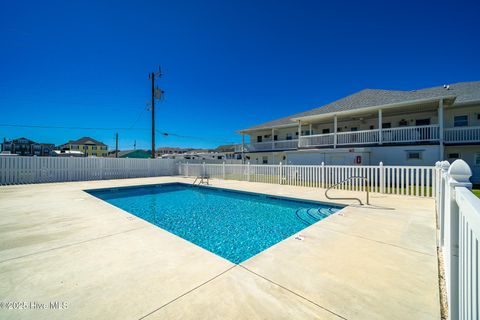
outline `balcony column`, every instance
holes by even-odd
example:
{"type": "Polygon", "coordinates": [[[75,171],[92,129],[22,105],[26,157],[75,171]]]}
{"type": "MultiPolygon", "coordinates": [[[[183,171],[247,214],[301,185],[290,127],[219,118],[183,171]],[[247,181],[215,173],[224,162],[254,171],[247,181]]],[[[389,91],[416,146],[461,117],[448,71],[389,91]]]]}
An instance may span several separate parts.
{"type": "Polygon", "coordinates": [[[271,138],[272,140],[272,150],[276,149],[275,148],[274,133],[274,128],[272,128],[271,138]]]}
{"type": "Polygon", "coordinates": [[[242,156],[242,162],[244,165],[245,161],[245,157],[244,152],[245,146],[244,148],[245,143],[244,134],[243,132],[241,133],[242,137],[242,150],[241,148],[242,156]]]}
{"type": "Polygon", "coordinates": [[[297,147],[300,148],[301,146],[301,130],[302,126],[301,121],[298,121],[298,136],[297,147]]]}
{"type": "Polygon", "coordinates": [[[337,144],[337,126],[338,128],[337,121],[337,115],[334,115],[334,148],[336,148],[337,144]]]}
{"type": "Polygon", "coordinates": [[[383,134],[382,121],[383,123],[382,116],[382,109],[379,109],[378,112],[378,119],[379,137],[379,143],[380,145],[383,144],[383,134]]]}
{"type": "Polygon", "coordinates": [[[439,146],[440,144],[439,151],[439,160],[442,161],[444,160],[444,106],[443,99],[440,99],[439,103],[438,112],[439,133],[439,146]]]}
{"type": "Polygon", "coordinates": [[[309,127],[309,135],[313,135],[312,129],[312,125],[310,122],[309,127]]]}

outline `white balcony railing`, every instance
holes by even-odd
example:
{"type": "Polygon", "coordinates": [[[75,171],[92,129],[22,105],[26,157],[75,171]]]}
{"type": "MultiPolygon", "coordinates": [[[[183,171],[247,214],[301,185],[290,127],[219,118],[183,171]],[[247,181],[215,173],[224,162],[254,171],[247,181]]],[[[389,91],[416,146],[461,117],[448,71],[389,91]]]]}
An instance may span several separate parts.
{"type": "MultiPolygon", "coordinates": [[[[260,142],[247,144],[244,145],[244,152],[254,152],[258,151],[277,150],[281,150],[296,149],[298,146],[298,140],[296,139],[294,140],[284,140],[260,142]]],[[[235,152],[242,152],[242,145],[235,145],[235,152]]]]}
{"type": "Polygon", "coordinates": [[[444,132],[444,139],[445,143],[461,143],[480,142],[480,127],[464,127],[450,128],[446,128],[444,132]]]}
{"type": "Polygon", "coordinates": [[[428,125],[426,126],[414,126],[383,129],[383,143],[411,142],[420,142],[439,141],[439,125],[428,125]]]}
{"type": "MultiPolygon", "coordinates": [[[[381,131],[378,129],[347,132],[337,132],[337,145],[357,145],[406,143],[427,142],[435,142],[440,140],[440,130],[439,125],[416,126],[411,126],[383,129],[381,131]]],[[[300,141],[296,140],[283,140],[272,143],[271,141],[258,143],[245,144],[245,152],[263,151],[272,150],[283,150],[300,148],[319,147],[333,146],[335,143],[335,133],[329,133],[327,134],[321,134],[305,136],[300,136],[300,141]]],[[[449,128],[444,129],[444,139],[445,143],[459,143],[480,142],[480,127],[473,127],[449,128]]],[[[241,152],[241,145],[237,145],[234,151],[241,152]]]]}
{"type": "Polygon", "coordinates": [[[300,147],[306,148],[307,147],[322,146],[326,146],[333,145],[334,143],[334,133],[330,133],[328,134],[324,134],[314,135],[304,136],[300,137],[300,147]]]}
{"type": "Polygon", "coordinates": [[[379,142],[379,129],[373,130],[364,130],[360,131],[342,132],[337,133],[337,144],[340,145],[364,144],[375,144],[379,142]]]}

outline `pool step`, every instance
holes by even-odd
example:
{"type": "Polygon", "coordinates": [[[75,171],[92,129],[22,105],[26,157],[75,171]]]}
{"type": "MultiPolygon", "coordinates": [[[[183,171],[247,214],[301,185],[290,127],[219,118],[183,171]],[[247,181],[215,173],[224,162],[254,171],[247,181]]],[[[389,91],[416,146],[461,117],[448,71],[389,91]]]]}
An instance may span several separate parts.
{"type": "Polygon", "coordinates": [[[332,210],[331,208],[301,208],[297,209],[296,214],[297,218],[307,225],[310,225],[318,221],[323,219],[336,212],[336,210],[332,210]]]}

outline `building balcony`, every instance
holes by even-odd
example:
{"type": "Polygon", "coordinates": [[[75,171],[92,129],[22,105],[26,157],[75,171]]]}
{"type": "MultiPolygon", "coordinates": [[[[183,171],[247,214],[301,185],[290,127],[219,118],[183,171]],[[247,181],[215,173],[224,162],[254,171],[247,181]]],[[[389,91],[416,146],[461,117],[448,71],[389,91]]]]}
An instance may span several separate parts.
{"type": "Polygon", "coordinates": [[[439,141],[439,125],[429,125],[425,126],[415,126],[381,129],[364,130],[360,131],[343,132],[305,136],[301,136],[299,147],[304,148],[331,146],[340,146],[363,145],[407,143],[428,142],[432,142],[439,141]]]}
{"type": "MultiPolygon", "coordinates": [[[[297,139],[293,140],[281,140],[261,142],[253,143],[244,145],[244,152],[272,151],[290,150],[298,148],[298,140],[297,139]]],[[[242,152],[242,145],[235,145],[235,152],[242,152]]]]}
{"type": "Polygon", "coordinates": [[[444,141],[446,144],[467,143],[480,143],[480,129],[479,125],[474,127],[464,127],[450,128],[446,128],[444,134],[444,141]]]}
{"type": "MultiPolygon", "coordinates": [[[[436,123],[435,125],[415,126],[410,126],[391,128],[344,132],[301,136],[299,140],[284,140],[280,141],[245,144],[244,152],[273,151],[290,150],[302,148],[335,147],[333,146],[378,145],[385,144],[389,145],[396,144],[427,143],[431,143],[440,142],[440,127],[436,123]]],[[[480,143],[480,127],[461,127],[457,128],[445,128],[443,135],[445,144],[480,143]]],[[[242,152],[242,145],[235,145],[235,152],[242,152]]]]}

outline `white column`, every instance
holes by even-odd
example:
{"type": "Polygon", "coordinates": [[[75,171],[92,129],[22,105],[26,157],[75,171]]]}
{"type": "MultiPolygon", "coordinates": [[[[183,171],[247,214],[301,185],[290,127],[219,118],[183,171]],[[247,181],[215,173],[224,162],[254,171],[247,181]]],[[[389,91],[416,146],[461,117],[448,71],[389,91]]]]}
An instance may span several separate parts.
{"type": "Polygon", "coordinates": [[[242,150],[241,148],[242,156],[242,162],[244,165],[245,161],[244,148],[245,143],[243,142],[245,142],[244,139],[244,133],[240,133],[242,134],[242,150]]]}
{"type": "Polygon", "coordinates": [[[300,148],[301,132],[302,125],[300,120],[298,123],[298,136],[297,147],[300,148]]]}
{"type": "Polygon", "coordinates": [[[444,161],[444,107],[443,100],[442,98],[439,102],[438,112],[439,132],[439,155],[440,161],[444,161]]]}
{"type": "Polygon", "coordinates": [[[337,144],[337,115],[334,115],[334,148],[336,148],[337,144]]]}
{"type": "Polygon", "coordinates": [[[272,140],[272,150],[276,149],[275,148],[274,133],[274,128],[272,128],[271,138],[272,140]]]}
{"type": "Polygon", "coordinates": [[[383,142],[383,134],[382,121],[383,123],[382,114],[382,109],[379,109],[378,112],[378,119],[379,137],[379,144],[381,145],[383,142]]]}
{"type": "Polygon", "coordinates": [[[312,132],[312,125],[310,122],[309,127],[309,131],[310,135],[314,134],[312,132]]]}

